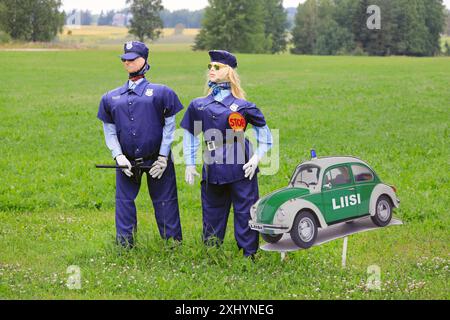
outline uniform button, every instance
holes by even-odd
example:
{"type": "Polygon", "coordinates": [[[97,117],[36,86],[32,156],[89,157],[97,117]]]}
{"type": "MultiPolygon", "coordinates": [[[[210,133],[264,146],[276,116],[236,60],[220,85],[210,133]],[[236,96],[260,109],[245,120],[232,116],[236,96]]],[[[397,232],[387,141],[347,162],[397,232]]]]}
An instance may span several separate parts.
{"type": "Polygon", "coordinates": [[[133,136],[136,136],[136,133],[133,133],[133,136]]]}
{"type": "Polygon", "coordinates": [[[132,102],[129,102],[129,105],[132,105],[132,102]]]}
{"type": "Polygon", "coordinates": [[[129,119],[132,121],[134,121],[134,118],[129,119]]]}

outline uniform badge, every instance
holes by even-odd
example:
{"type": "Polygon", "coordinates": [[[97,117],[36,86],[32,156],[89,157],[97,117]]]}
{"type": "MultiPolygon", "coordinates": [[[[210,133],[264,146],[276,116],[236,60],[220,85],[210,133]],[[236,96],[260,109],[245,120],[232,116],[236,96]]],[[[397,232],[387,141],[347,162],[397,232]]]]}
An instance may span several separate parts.
{"type": "Polygon", "coordinates": [[[126,47],[127,50],[131,50],[133,47],[133,43],[131,42],[127,42],[126,47]]]}
{"type": "Polygon", "coordinates": [[[237,104],[233,104],[230,106],[230,110],[234,112],[236,112],[238,110],[239,106],[237,104]]]}
{"type": "Polygon", "coordinates": [[[114,100],[118,100],[122,97],[120,96],[113,96],[112,99],[114,100]]]}
{"type": "Polygon", "coordinates": [[[247,124],[245,118],[240,113],[236,112],[234,112],[229,116],[228,121],[231,128],[236,132],[243,132],[245,129],[247,124]]]}
{"type": "Polygon", "coordinates": [[[146,93],[144,94],[149,97],[153,96],[153,89],[147,89],[146,93]]]}

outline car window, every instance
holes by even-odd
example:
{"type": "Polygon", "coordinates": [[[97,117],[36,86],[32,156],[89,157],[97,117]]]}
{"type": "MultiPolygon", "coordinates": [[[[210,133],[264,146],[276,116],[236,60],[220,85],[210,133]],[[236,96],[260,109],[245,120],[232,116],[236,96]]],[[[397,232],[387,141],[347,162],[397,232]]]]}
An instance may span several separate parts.
{"type": "Polygon", "coordinates": [[[326,174],[324,178],[324,185],[326,184],[330,184],[334,187],[351,183],[351,179],[348,167],[344,166],[340,167],[339,167],[329,170],[326,174]]]}
{"type": "Polygon", "coordinates": [[[356,182],[367,182],[372,181],[374,180],[374,176],[371,170],[364,166],[360,165],[352,165],[352,171],[356,182]]]}
{"type": "Polygon", "coordinates": [[[319,167],[311,166],[303,166],[305,167],[300,167],[300,168],[296,174],[293,183],[294,186],[297,187],[305,186],[305,182],[308,186],[313,185],[317,185],[319,178],[320,173],[320,169],[319,167]]]}

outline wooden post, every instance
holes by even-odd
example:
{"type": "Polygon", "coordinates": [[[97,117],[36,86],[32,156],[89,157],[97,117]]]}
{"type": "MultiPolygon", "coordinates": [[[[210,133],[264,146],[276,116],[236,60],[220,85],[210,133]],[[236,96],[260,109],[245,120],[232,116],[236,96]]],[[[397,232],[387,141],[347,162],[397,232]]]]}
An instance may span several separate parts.
{"type": "Polygon", "coordinates": [[[348,243],[348,237],[345,237],[344,239],[342,255],[342,268],[346,268],[347,251],[348,243]]]}

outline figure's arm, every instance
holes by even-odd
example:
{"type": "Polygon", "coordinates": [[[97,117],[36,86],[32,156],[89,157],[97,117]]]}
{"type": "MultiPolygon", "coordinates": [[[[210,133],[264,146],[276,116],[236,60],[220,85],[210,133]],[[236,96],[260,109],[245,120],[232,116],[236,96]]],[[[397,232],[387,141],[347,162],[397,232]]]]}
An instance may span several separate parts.
{"type": "Polygon", "coordinates": [[[196,164],[196,156],[200,145],[200,141],[199,138],[190,133],[188,130],[184,130],[184,134],[183,145],[185,161],[186,166],[195,166],[196,164]]]}
{"type": "Polygon", "coordinates": [[[262,159],[267,152],[272,148],[273,144],[273,138],[270,129],[266,124],[265,126],[261,127],[253,126],[253,127],[258,145],[255,153],[257,154],[259,159],[262,159]]]}
{"type": "Polygon", "coordinates": [[[171,146],[174,140],[174,134],[176,127],[176,116],[170,116],[172,117],[165,118],[165,125],[163,128],[163,137],[161,145],[159,154],[162,156],[167,157],[169,156],[171,148],[171,146]]]}
{"type": "Polygon", "coordinates": [[[249,162],[244,165],[243,169],[245,173],[245,177],[252,180],[256,173],[259,162],[266,153],[271,149],[273,144],[272,137],[269,127],[265,123],[263,127],[259,127],[253,124],[253,128],[254,128],[258,145],[255,153],[249,161],[249,162]]]}
{"type": "Polygon", "coordinates": [[[116,157],[122,154],[123,154],[122,149],[118,140],[116,128],[115,124],[109,123],[105,123],[104,121],[103,125],[106,144],[110,151],[111,151],[113,159],[116,159],[116,157]]]}

